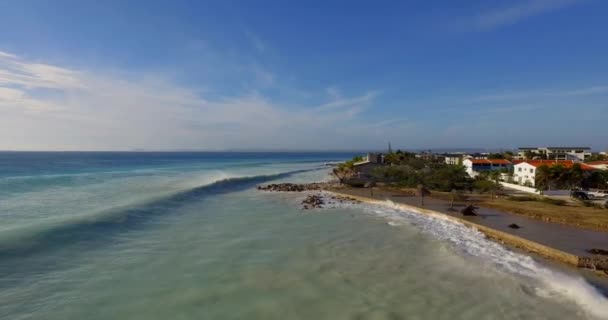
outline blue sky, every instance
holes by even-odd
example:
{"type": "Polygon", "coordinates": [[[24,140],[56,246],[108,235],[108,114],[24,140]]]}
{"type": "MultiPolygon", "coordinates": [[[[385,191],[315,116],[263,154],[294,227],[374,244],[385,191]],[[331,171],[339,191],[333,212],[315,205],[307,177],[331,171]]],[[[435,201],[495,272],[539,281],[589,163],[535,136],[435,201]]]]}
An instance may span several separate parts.
{"type": "Polygon", "coordinates": [[[393,146],[406,149],[465,147],[498,148],[538,145],[587,145],[599,150],[608,149],[608,41],[606,37],[608,2],[599,0],[455,1],[303,1],[299,4],[283,1],[23,1],[0,1],[0,150],[128,150],[138,148],[153,150],[198,149],[202,150],[247,149],[350,149],[383,148],[389,140],[393,146]]]}

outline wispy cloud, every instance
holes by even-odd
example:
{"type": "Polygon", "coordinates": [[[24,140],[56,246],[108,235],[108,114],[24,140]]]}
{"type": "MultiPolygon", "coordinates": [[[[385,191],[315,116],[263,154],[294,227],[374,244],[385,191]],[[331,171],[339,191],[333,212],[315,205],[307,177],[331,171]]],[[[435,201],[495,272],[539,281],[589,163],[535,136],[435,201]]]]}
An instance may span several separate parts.
{"type": "Polygon", "coordinates": [[[608,94],[608,85],[597,85],[588,87],[568,89],[564,90],[549,89],[545,90],[529,91],[510,91],[474,97],[469,101],[478,102],[501,101],[510,100],[514,100],[534,98],[568,97],[579,96],[588,96],[608,94]]]}
{"type": "Polygon", "coordinates": [[[484,29],[490,29],[506,25],[511,25],[531,17],[585,2],[584,0],[528,0],[524,1],[509,1],[510,6],[483,12],[474,18],[474,23],[477,28],[484,29]]]}
{"type": "Polygon", "coordinates": [[[39,63],[25,62],[14,55],[2,52],[0,52],[0,85],[6,85],[11,84],[31,88],[45,88],[49,89],[60,88],[80,88],[83,84],[78,79],[78,72],[51,65],[39,63]]]}
{"type": "MultiPolygon", "coordinates": [[[[220,149],[246,147],[253,148],[339,148],[340,138],[335,136],[337,128],[351,139],[359,138],[368,141],[372,138],[385,139],[359,130],[367,121],[357,115],[372,102],[377,93],[369,91],[359,96],[334,97],[321,105],[286,105],[280,104],[254,90],[245,94],[207,98],[192,88],[181,86],[160,75],[120,73],[111,73],[98,70],[74,70],[68,67],[33,62],[10,54],[1,54],[0,60],[0,149],[43,149],[85,150],[146,148],[151,149],[220,149]]],[[[317,93],[321,97],[326,97],[325,91],[317,93]]]]}
{"type": "Polygon", "coordinates": [[[332,101],[321,105],[316,108],[318,110],[332,110],[339,109],[347,107],[358,107],[363,108],[368,106],[379,93],[376,91],[372,91],[368,92],[361,96],[355,97],[346,98],[341,96],[336,89],[332,89],[330,93],[332,97],[332,101]]]}

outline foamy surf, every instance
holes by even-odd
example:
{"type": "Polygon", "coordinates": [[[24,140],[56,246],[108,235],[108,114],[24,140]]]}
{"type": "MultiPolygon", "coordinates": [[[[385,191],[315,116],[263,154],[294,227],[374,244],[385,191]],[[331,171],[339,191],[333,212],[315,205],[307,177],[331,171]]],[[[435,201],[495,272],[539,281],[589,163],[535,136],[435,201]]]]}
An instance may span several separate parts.
{"type": "Polygon", "coordinates": [[[391,201],[387,200],[382,202],[359,204],[336,204],[336,206],[355,207],[360,207],[368,214],[386,219],[388,225],[393,226],[412,225],[434,238],[449,242],[460,253],[480,258],[480,260],[489,261],[499,270],[515,276],[522,282],[522,288],[526,293],[549,299],[574,302],[587,314],[602,319],[608,319],[608,299],[582,277],[554,270],[537,262],[529,256],[512,251],[497,243],[489,240],[479,231],[469,228],[462,224],[449,219],[439,214],[424,214],[413,209],[407,210],[391,201]]]}

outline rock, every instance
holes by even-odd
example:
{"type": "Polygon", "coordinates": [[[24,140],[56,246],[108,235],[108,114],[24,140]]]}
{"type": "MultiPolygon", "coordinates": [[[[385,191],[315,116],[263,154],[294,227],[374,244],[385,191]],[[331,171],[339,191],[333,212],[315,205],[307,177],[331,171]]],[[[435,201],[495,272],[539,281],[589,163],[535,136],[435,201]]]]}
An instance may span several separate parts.
{"type": "Polygon", "coordinates": [[[289,192],[317,191],[333,186],[331,183],[315,183],[303,184],[283,183],[278,184],[269,184],[264,186],[260,185],[256,186],[257,190],[266,191],[289,192]]]}
{"type": "Polygon", "coordinates": [[[579,257],[578,266],[578,267],[592,269],[600,271],[604,271],[608,270],[608,257],[595,255],[596,256],[588,257],[579,257]]]}
{"type": "Polygon", "coordinates": [[[472,205],[468,205],[460,211],[464,216],[477,216],[477,213],[474,211],[479,208],[472,205]]]}
{"type": "Polygon", "coordinates": [[[513,223],[508,226],[508,227],[513,229],[517,229],[521,228],[520,226],[514,223],[513,223]]]}
{"type": "Polygon", "coordinates": [[[608,250],[593,248],[586,251],[592,254],[599,255],[607,255],[608,257],[608,250]]]}
{"type": "Polygon", "coordinates": [[[308,195],[302,202],[303,206],[308,209],[309,208],[313,208],[311,209],[318,208],[322,208],[325,203],[324,198],[320,195],[308,195]]]}

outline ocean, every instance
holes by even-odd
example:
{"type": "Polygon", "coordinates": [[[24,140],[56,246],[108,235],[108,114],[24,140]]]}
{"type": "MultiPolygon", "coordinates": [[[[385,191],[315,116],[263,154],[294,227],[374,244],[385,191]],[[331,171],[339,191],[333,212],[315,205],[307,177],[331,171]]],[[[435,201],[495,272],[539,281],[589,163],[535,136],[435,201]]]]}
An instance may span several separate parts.
{"type": "Polygon", "coordinates": [[[257,184],[280,182],[309,182],[329,179],[327,163],[352,158],[351,153],[284,153],[22,152],[0,152],[0,319],[333,319],[608,319],[607,291],[582,272],[547,262],[485,239],[480,233],[443,219],[400,210],[391,205],[335,204],[316,210],[302,210],[299,205],[305,193],[268,193],[255,190],[257,184]]]}

